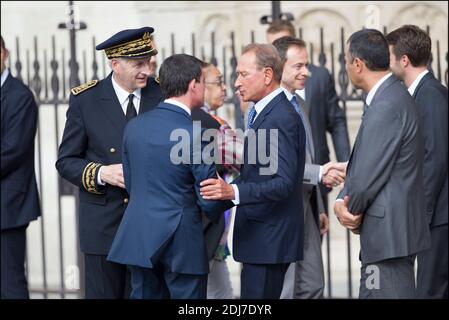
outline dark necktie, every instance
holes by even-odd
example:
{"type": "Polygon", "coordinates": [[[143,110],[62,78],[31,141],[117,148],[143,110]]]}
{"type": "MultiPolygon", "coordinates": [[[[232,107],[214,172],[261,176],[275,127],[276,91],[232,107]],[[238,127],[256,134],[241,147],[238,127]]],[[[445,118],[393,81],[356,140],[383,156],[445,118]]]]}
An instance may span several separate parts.
{"type": "Polygon", "coordinates": [[[255,104],[251,109],[248,115],[248,124],[247,128],[249,129],[253,128],[253,123],[255,118],[257,114],[257,112],[255,108],[255,104]]]}
{"type": "Polygon", "coordinates": [[[137,112],[134,106],[133,102],[134,94],[130,94],[128,97],[129,101],[127,107],[126,113],[126,117],[127,121],[128,121],[136,116],[137,116],[137,112]]]}

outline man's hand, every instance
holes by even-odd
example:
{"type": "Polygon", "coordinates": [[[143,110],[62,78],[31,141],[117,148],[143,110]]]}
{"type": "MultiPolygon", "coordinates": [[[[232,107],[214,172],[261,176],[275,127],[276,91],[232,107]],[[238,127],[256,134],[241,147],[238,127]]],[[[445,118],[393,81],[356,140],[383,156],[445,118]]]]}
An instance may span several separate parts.
{"type": "Polygon", "coordinates": [[[356,231],[359,227],[361,223],[363,218],[363,214],[360,214],[354,215],[348,211],[349,196],[345,196],[343,200],[345,201],[341,202],[343,201],[335,201],[334,208],[335,216],[336,214],[338,221],[339,219],[340,224],[349,229],[352,230],[356,231]]]}
{"type": "Polygon", "coordinates": [[[331,188],[337,186],[345,181],[346,174],[346,170],[347,162],[329,162],[322,166],[324,167],[323,168],[321,182],[327,187],[331,188]]]}
{"type": "Polygon", "coordinates": [[[101,168],[101,172],[100,179],[105,183],[122,188],[125,188],[123,173],[123,169],[122,164],[111,164],[113,165],[103,166],[101,168]]]}
{"type": "Polygon", "coordinates": [[[327,233],[329,226],[329,219],[327,215],[324,212],[319,214],[320,231],[320,235],[325,235],[323,234],[327,233]]]}
{"type": "Polygon", "coordinates": [[[200,191],[201,196],[206,200],[234,200],[235,196],[233,187],[225,182],[219,175],[217,179],[207,179],[201,182],[200,185],[201,186],[200,191]]]}

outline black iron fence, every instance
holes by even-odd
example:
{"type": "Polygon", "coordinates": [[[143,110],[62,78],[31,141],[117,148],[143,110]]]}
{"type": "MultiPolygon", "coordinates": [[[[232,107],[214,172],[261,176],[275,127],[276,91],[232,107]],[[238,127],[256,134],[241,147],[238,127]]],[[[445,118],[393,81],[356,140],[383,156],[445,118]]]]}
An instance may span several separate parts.
{"type": "MultiPolygon", "coordinates": [[[[54,163],[64,124],[65,112],[68,106],[69,84],[81,72],[81,82],[106,77],[109,72],[104,54],[95,51],[96,40],[92,37],[92,61],[87,61],[86,51],[82,51],[82,61],[69,61],[63,48],[59,50],[53,35],[51,48],[39,48],[37,36],[34,40],[34,49],[25,49],[25,56],[20,47],[20,42],[17,37],[9,61],[12,74],[27,84],[34,93],[40,110],[40,115],[36,138],[36,170],[43,214],[39,222],[32,223],[38,225],[33,233],[38,235],[28,240],[28,244],[39,242],[38,251],[31,254],[28,247],[26,269],[29,276],[33,272],[32,268],[40,270],[39,282],[30,281],[30,294],[40,294],[42,298],[55,297],[83,297],[83,269],[82,256],[79,251],[77,235],[78,208],[77,199],[77,189],[57,176],[54,163]],[[46,180],[52,180],[56,189],[55,195],[49,201],[46,193],[50,187],[43,187],[53,183],[46,180]],[[69,218],[66,210],[70,201],[74,215],[71,220],[74,224],[69,224],[64,220],[69,218]],[[72,246],[75,257],[67,257],[65,247],[72,246]],[[50,226],[45,220],[51,216],[55,221],[50,226]],[[53,129],[52,133],[44,135],[50,125],[53,129]],[[45,162],[43,158],[52,153],[53,157],[45,162]],[[56,269],[52,262],[55,258],[58,262],[56,269]],[[33,261],[36,256],[40,256],[40,262],[33,261]],[[58,285],[50,285],[49,277],[54,280],[50,281],[58,285]],[[66,234],[72,234],[71,238],[67,240],[66,234]],[[53,117],[53,124],[48,122],[53,117]],[[44,122],[43,117],[44,112],[46,117],[44,122]],[[55,279],[55,272],[59,275],[55,279]]],[[[234,32],[230,32],[230,45],[218,48],[215,39],[215,35],[212,31],[209,43],[198,45],[195,34],[191,35],[191,52],[182,47],[180,51],[175,50],[175,35],[171,33],[171,49],[160,48],[162,59],[171,54],[183,52],[194,55],[219,67],[229,88],[226,102],[233,112],[236,127],[243,128],[243,117],[239,102],[233,93],[233,84],[236,78],[237,57],[243,46],[235,41],[234,32]],[[216,56],[221,48],[221,60],[216,56]],[[206,51],[206,45],[211,47],[206,51]]],[[[328,68],[336,84],[336,89],[340,99],[340,106],[346,111],[348,101],[359,101],[361,108],[363,99],[362,92],[352,87],[345,71],[344,51],[348,35],[342,27],[338,43],[331,42],[326,47],[322,29],[316,30],[320,45],[319,49],[309,44],[309,61],[328,68]]],[[[440,41],[436,39],[436,47],[430,67],[438,79],[448,85],[447,52],[445,58],[447,68],[443,72],[440,49],[440,41]]],[[[327,284],[327,296],[332,298],[332,275],[330,231],[326,236],[327,284]]],[[[353,297],[352,289],[351,248],[350,234],[347,230],[346,242],[348,297],[353,297]]],[[[250,31],[251,42],[259,41],[264,43],[264,39],[255,39],[254,31],[250,31]]],[[[304,33],[299,29],[299,37],[304,33]]]]}

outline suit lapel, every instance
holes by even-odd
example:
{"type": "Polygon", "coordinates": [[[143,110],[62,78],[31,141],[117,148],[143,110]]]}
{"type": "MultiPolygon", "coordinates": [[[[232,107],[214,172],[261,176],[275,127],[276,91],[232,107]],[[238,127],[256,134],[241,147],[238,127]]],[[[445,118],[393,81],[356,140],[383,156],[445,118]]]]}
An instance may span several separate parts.
{"type": "Polygon", "coordinates": [[[111,81],[112,72],[108,77],[102,81],[102,90],[99,104],[107,118],[108,118],[119,131],[117,132],[123,132],[127,122],[126,117],[121,107],[117,97],[111,81]]]}
{"type": "Polygon", "coordinates": [[[306,79],[305,84],[305,97],[309,103],[306,104],[307,115],[308,114],[310,114],[310,107],[312,99],[312,92],[311,88],[312,84],[312,76],[314,75],[310,75],[310,77],[306,79]]]}
{"type": "Polygon", "coordinates": [[[311,162],[314,162],[314,155],[315,151],[314,150],[313,137],[312,135],[310,122],[307,110],[307,104],[299,95],[295,94],[297,99],[299,103],[299,105],[303,113],[305,122],[304,125],[305,129],[307,133],[308,142],[307,144],[309,147],[307,151],[310,154],[311,162]]]}
{"type": "Polygon", "coordinates": [[[392,74],[387,80],[386,79],[377,90],[370,104],[371,107],[375,102],[377,98],[382,96],[384,91],[391,85],[397,81],[399,81],[397,77],[392,74]]]}
{"type": "Polygon", "coordinates": [[[431,72],[428,72],[420,81],[415,90],[413,94],[413,98],[416,98],[416,96],[418,92],[422,86],[424,82],[433,78],[433,74],[432,76],[431,72]]]}
{"type": "MultiPolygon", "coordinates": [[[[397,81],[399,81],[397,77],[392,74],[385,82],[381,84],[381,85],[377,90],[370,104],[370,107],[365,109],[363,114],[362,117],[362,122],[363,124],[363,119],[368,111],[375,102],[377,97],[381,97],[383,93],[384,90],[397,81]]],[[[354,155],[354,150],[356,149],[361,126],[360,126],[352,149],[350,155],[348,162],[347,168],[347,172],[349,172],[350,166],[351,168],[353,153],[354,155]]]]}
{"type": "Polygon", "coordinates": [[[9,74],[6,79],[0,91],[1,91],[1,102],[3,103],[4,100],[7,92],[9,91],[11,85],[12,79],[12,78],[11,74],[9,74]]]}
{"type": "Polygon", "coordinates": [[[12,76],[13,75],[9,74],[0,90],[1,92],[1,119],[3,120],[5,117],[5,113],[7,105],[6,101],[6,97],[7,93],[10,89],[12,81],[12,76]]]}
{"type": "Polygon", "coordinates": [[[276,104],[283,98],[285,98],[286,100],[285,94],[282,92],[277,95],[269,102],[258,116],[257,116],[255,121],[253,125],[253,129],[256,130],[257,130],[260,125],[261,125],[265,118],[271,111],[276,104]]]}

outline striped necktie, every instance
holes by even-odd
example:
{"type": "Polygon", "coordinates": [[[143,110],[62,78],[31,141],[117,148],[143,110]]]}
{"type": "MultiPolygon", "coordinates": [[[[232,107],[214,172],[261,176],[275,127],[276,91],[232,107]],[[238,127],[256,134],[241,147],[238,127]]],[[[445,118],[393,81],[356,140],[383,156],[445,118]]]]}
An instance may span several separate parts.
{"type": "Polygon", "coordinates": [[[248,129],[252,129],[253,127],[253,123],[255,118],[257,114],[257,112],[255,108],[255,106],[253,106],[250,111],[248,115],[248,123],[247,127],[248,129]]]}

